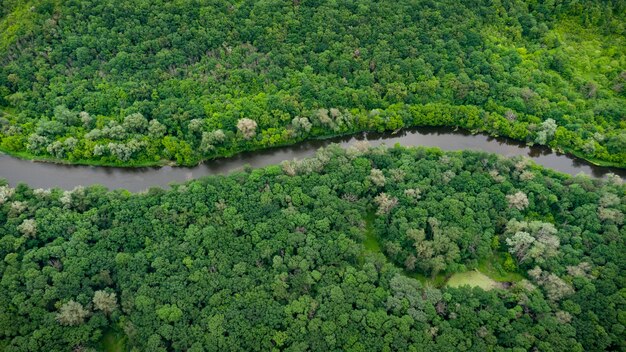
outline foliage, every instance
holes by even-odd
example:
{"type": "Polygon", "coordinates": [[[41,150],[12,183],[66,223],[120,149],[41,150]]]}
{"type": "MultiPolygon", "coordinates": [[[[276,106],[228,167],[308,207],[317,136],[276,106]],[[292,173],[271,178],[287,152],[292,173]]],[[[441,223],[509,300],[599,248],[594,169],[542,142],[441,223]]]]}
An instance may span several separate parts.
{"type": "Polygon", "coordinates": [[[81,304],[72,300],[71,300],[59,307],[59,312],[57,315],[57,320],[61,325],[70,326],[78,325],[83,324],[85,319],[89,314],[89,312],[83,308],[81,304]]]}
{"type": "Polygon", "coordinates": [[[283,350],[564,350],[573,351],[624,350],[626,231],[623,222],[600,215],[599,208],[624,213],[626,187],[613,177],[605,181],[556,173],[523,161],[470,151],[445,153],[437,149],[392,147],[367,149],[360,145],[344,150],[335,145],[320,150],[314,158],[293,162],[293,169],[274,166],[201,179],[164,190],[154,189],[140,194],[89,187],[69,191],[0,186],[0,349],[4,351],[62,351],[95,348],[114,331],[122,332],[128,349],[151,351],[283,350]],[[493,272],[510,259],[508,270],[520,267],[525,280],[486,291],[468,286],[435,288],[411,277],[448,275],[475,269],[494,257],[493,272]],[[518,244],[506,242],[523,231],[534,240],[518,259],[518,244]],[[510,207],[506,196],[518,192],[526,194],[529,205],[521,209],[510,207]],[[21,225],[32,219],[38,228],[35,236],[24,236],[21,225]],[[383,185],[372,184],[372,169],[386,177],[383,185]],[[380,242],[380,252],[365,245],[372,236],[380,242]],[[532,178],[519,178],[524,171],[534,174],[532,178]]]}
{"type": "Polygon", "coordinates": [[[173,161],[183,165],[238,152],[287,144],[313,138],[364,131],[396,130],[408,126],[452,126],[504,136],[573,153],[595,162],[626,167],[626,35],[625,1],[564,0],[556,1],[487,0],[387,1],[238,1],[232,4],[221,1],[103,1],[4,0],[0,10],[0,149],[23,156],[64,159],[73,162],[116,165],[143,165],[173,161]],[[224,137],[212,138],[220,130],[224,137]]]}

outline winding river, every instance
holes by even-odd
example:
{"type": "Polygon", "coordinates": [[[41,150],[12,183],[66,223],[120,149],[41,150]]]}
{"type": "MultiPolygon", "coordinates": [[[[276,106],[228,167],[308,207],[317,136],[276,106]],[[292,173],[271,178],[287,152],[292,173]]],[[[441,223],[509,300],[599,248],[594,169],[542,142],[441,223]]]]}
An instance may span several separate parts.
{"type": "Polygon", "coordinates": [[[299,159],[313,155],[318,148],[335,142],[345,147],[359,140],[368,140],[372,146],[383,144],[391,146],[397,143],[406,146],[430,146],[448,150],[470,149],[496,153],[506,156],[526,155],[538,164],[566,173],[574,175],[582,172],[595,177],[602,177],[611,172],[626,178],[626,170],[622,169],[595,166],[585,161],[566,154],[555,153],[545,147],[529,147],[519,142],[504,138],[495,138],[480,134],[474,135],[462,130],[454,131],[448,128],[420,128],[403,130],[396,134],[390,133],[363,133],[351,136],[309,141],[290,146],[244,153],[228,158],[212,160],[191,168],[166,166],[162,167],[124,168],[81,166],[28,161],[0,154],[0,178],[7,179],[12,186],[22,182],[34,188],[46,188],[59,187],[65,189],[71,189],[79,185],[101,184],[111,189],[126,189],[133,192],[142,191],[154,186],[165,187],[172,183],[178,183],[208,175],[225,174],[247,165],[258,167],[279,163],[284,160],[299,159]]]}

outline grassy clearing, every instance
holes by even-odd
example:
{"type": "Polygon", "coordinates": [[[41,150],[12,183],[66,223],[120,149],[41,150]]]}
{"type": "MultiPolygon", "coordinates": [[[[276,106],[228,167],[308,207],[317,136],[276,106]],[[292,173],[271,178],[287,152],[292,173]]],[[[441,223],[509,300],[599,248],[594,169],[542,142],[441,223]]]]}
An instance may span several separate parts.
{"type": "Polygon", "coordinates": [[[452,287],[458,287],[466,285],[476,287],[480,287],[486,290],[502,287],[502,283],[509,282],[517,282],[525,278],[520,273],[514,272],[507,272],[502,269],[505,258],[501,253],[494,253],[493,255],[479,262],[477,269],[470,271],[460,273],[456,273],[449,277],[446,285],[452,287]]]}
{"type": "Polygon", "coordinates": [[[122,352],[126,351],[126,336],[122,333],[118,331],[112,330],[108,330],[103,336],[100,342],[98,350],[105,352],[122,352]]]}
{"type": "Polygon", "coordinates": [[[375,233],[374,234],[373,223],[376,215],[372,212],[368,212],[365,218],[365,239],[364,244],[366,251],[374,252],[378,253],[382,252],[378,239],[375,233]]]}
{"type": "Polygon", "coordinates": [[[452,287],[470,286],[475,287],[479,287],[485,290],[490,290],[502,286],[497,282],[486,275],[482,273],[477,270],[453,274],[447,281],[446,285],[452,287]]]}

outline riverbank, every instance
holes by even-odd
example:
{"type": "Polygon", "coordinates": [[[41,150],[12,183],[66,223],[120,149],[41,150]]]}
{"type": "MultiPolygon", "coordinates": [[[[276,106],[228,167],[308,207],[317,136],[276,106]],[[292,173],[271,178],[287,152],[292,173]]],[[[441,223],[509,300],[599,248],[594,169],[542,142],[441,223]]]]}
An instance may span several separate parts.
{"type": "Polygon", "coordinates": [[[579,159],[583,162],[600,167],[617,168],[626,170],[626,164],[588,157],[579,151],[569,148],[556,149],[541,145],[530,144],[505,136],[480,129],[470,130],[458,126],[454,127],[413,126],[394,130],[387,130],[383,132],[368,129],[335,134],[321,135],[306,139],[294,139],[286,142],[253,148],[241,148],[207,158],[194,160],[194,162],[187,164],[180,164],[168,159],[148,160],[131,160],[124,162],[105,160],[83,159],[61,159],[46,155],[36,155],[25,150],[16,151],[0,146],[0,152],[7,155],[29,161],[50,163],[54,164],[86,166],[122,168],[161,167],[165,166],[184,167],[192,167],[217,160],[230,158],[245,153],[276,149],[299,145],[311,141],[324,141],[356,136],[368,133],[375,134],[395,134],[413,130],[435,128],[444,128],[455,132],[460,131],[465,134],[482,135],[501,140],[505,138],[508,142],[531,148],[545,148],[550,150],[554,153],[562,154],[579,159]]]}
{"type": "Polygon", "coordinates": [[[528,146],[506,138],[494,137],[483,134],[473,134],[463,129],[436,128],[403,129],[395,133],[391,132],[379,133],[372,132],[317,140],[310,140],[294,145],[237,154],[229,158],[219,158],[191,167],[180,167],[169,164],[157,166],[142,165],[136,168],[85,166],[69,164],[34,162],[5,155],[0,155],[0,178],[5,178],[12,186],[22,182],[36,188],[48,188],[57,187],[71,189],[79,185],[85,186],[99,184],[112,189],[126,189],[133,192],[142,191],[152,187],[167,187],[172,183],[178,183],[209,175],[226,174],[246,166],[259,167],[280,163],[285,160],[301,159],[312,156],[320,148],[336,143],[345,148],[356,142],[367,141],[373,146],[384,144],[389,145],[437,147],[447,151],[469,150],[495,153],[507,157],[527,157],[537,164],[559,172],[574,175],[581,173],[594,177],[602,177],[609,173],[614,173],[626,179],[626,170],[595,166],[569,155],[556,153],[546,147],[538,146],[528,146]]]}
{"type": "MultiPolygon", "coordinates": [[[[192,167],[202,163],[224,158],[229,158],[245,152],[252,152],[292,146],[310,141],[333,139],[367,133],[392,133],[422,128],[441,128],[473,134],[481,134],[496,138],[507,139],[518,144],[531,147],[540,139],[537,135],[541,120],[532,116],[510,120],[496,112],[470,105],[454,105],[437,103],[419,105],[395,104],[383,109],[368,111],[356,109],[345,112],[347,121],[330,129],[325,125],[309,125],[309,129],[301,130],[291,125],[282,127],[255,130],[251,137],[244,138],[237,132],[224,130],[221,142],[208,145],[201,144],[197,138],[183,139],[166,135],[161,137],[137,135],[130,140],[104,139],[93,140],[85,137],[84,130],[75,136],[69,135],[55,139],[57,151],[35,146],[35,153],[28,150],[28,138],[34,134],[0,135],[0,151],[17,157],[39,161],[83,165],[127,168],[138,167],[156,167],[166,165],[192,167]],[[111,145],[124,149],[122,157],[110,150],[111,145]],[[99,156],[94,155],[95,146],[100,148],[99,156]],[[137,147],[127,147],[128,142],[137,147]],[[72,139],[72,144],[65,145],[72,139]]],[[[537,145],[577,157],[593,165],[626,169],[626,154],[609,154],[603,146],[598,153],[584,153],[581,148],[582,142],[578,135],[558,125],[548,139],[537,145]]]]}

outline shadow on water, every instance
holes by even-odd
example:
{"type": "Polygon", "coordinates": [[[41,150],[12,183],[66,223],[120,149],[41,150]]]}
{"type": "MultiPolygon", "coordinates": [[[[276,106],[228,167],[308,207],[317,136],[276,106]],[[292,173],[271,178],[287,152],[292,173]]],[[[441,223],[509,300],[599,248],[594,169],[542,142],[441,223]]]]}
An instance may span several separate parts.
{"type": "Polygon", "coordinates": [[[369,141],[372,146],[384,144],[391,146],[397,143],[406,146],[421,146],[438,147],[444,150],[461,150],[465,149],[490,152],[507,156],[526,155],[538,164],[572,175],[583,173],[596,177],[602,177],[611,172],[626,178],[626,170],[615,168],[596,166],[567,154],[556,153],[543,146],[527,146],[522,143],[510,139],[470,133],[464,130],[445,128],[417,128],[403,130],[396,133],[361,133],[321,140],[312,140],[288,146],[238,154],[232,157],[211,160],[191,168],[166,166],[160,167],[125,168],[84,166],[57,164],[24,160],[5,155],[0,155],[0,178],[6,178],[11,185],[23,182],[34,188],[47,188],[56,187],[71,189],[78,185],[100,184],[112,189],[126,189],[133,192],[140,191],[153,187],[167,187],[170,183],[187,181],[208,175],[225,174],[249,165],[253,167],[261,167],[296,158],[300,159],[313,155],[318,148],[334,143],[346,147],[357,141],[369,141]]]}

